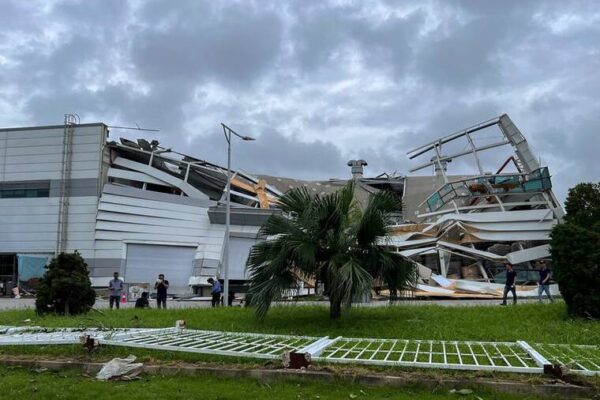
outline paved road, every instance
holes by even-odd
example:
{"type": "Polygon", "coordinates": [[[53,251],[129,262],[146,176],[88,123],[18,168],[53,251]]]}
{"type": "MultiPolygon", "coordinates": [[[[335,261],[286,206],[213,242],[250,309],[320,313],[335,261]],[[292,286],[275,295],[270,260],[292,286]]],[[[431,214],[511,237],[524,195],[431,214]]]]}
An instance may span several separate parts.
{"type": "MultiPolygon", "coordinates": [[[[411,300],[398,302],[397,305],[409,305],[413,306],[436,305],[447,307],[487,306],[498,306],[501,300],[470,300],[411,300]]],[[[0,298],[0,310],[22,309],[33,308],[35,304],[35,299],[31,298],[23,298],[19,299],[9,298],[0,298]]],[[[168,308],[174,308],[178,309],[185,308],[205,308],[210,307],[210,298],[205,298],[201,300],[189,301],[182,301],[172,300],[167,302],[168,308]]],[[[277,303],[281,306],[300,306],[304,305],[319,306],[328,306],[329,302],[306,302],[291,302],[277,303]]],[[[387,301],[376,301],[369,303],[352,305],[359,307],[378,307],[390,305],[387,301]]],[[[109,304],[107,300],[98,299],[94,308],[103,309],[109,308],[109,304]]],[[[133,308],[135,303],[129,302],[121,305],[122,308],[133,308]]],[[[532,303],[538,301],[534,299],[520,300],[521,303],[532,303]]],[[[155,309],[155,303],[150,299],[150,306],[155,309]]]]}

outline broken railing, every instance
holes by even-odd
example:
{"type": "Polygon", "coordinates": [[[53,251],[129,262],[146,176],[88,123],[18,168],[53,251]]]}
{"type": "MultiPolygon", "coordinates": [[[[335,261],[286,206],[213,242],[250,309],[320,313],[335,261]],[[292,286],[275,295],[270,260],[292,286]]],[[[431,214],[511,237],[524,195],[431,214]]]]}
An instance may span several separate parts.
{"type": "Polygon", "coordinates": [[[487,175],[472,177],[447,183],[438,190],[429,196],[425,201],[427,205],[428,211],[433,212],[438,210],[452,200],[461,198],[472,199],[478,197],[512,194],[544,192],[552,188],[549,172],[547,167],[542,167],[529,174],[509,174],[487,175]]]}
{"type": "Polygon", "coordinates": [[[35,345],[84,344],[89,350],[99,345],[108,345],[237,357],[248,357],[260,359],[283,359],[285,367],[298,368],[309,366],[310,362],[338,363],[465,370],[509,372],[541,374],[546,373],[558,375],[567,371],[585,375],[600,375],[600,346],[556,344],[530,344],[524,341],[508,342],[420,340],[298,336],[195,330],[178,327],[158,329],[107,329],[20,327],[0,327],[0,345],[35,345]]]}

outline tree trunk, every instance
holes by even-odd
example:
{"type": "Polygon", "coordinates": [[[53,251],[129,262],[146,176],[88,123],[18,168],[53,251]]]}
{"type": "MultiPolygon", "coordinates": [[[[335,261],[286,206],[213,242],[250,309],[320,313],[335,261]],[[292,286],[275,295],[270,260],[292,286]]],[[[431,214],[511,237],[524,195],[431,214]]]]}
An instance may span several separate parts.
{"type": "Polygon", "coordinates": [[[341,300],[338,300],[330,299],[330,319],[339,319],[341,316],[341,300]]]}

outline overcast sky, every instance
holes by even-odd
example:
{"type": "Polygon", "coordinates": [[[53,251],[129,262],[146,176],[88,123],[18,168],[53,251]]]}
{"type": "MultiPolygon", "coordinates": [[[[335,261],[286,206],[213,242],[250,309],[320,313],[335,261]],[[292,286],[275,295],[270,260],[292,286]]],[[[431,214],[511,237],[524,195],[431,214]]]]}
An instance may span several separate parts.
{"type": "MultiPolygon", "coordinates": [[[[161,129],[160,133],[142,135],[197,157],[223,164],[227,153],[219,122],[224,122],[241,133],[257,137],[256,142],[234,142],[234,166],[252,172],[309,179],[350,176],[346,162],[353,158],[367,159],[366,175],[374,176],[382,172],[407,173],[409,168],[426,159],[408,160],[405,152],[425,142],[507,112],[552,174],[557,195],[563,200],[568,188],[582,181],[600,180],[600,2],[534,1],[395,2],[303,1],[150,1],[100,0],[64,1],[0,0],[0,127],[62,123],[64,113],[78,113],[83,121],[161,129]]],[[[451,173],[474,171],[471,157],[449,164],[451,173]]],[[[493,171],[508,153],[491,152],[486,170],[493,171]]],[[[141,132],[111,130],[112,137],[141,137],[141,132]]],[[[494,133],[482,133],[479,143],[489,143],[494,133]]]]}

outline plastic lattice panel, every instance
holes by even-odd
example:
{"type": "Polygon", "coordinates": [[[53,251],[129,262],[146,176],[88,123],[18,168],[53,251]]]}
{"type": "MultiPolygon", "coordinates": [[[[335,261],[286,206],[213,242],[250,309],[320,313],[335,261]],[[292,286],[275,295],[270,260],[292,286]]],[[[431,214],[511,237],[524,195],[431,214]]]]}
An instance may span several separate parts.
{"type": "Polygon", "coordinates": [[[472,342],[440,341],[375,339],[353,339],[345,338],[339,340],[324,350],[317,359],[318,361],[369,364],[410,366],[455,369],[490,370],[538,373],[542,370],[527,352],[516,343],[472,342]]]}
{"type": "Polygon", "coordinates": [[[600,375],[600,346],[580,345],[556,344],[536,344],[532,347],[553,364],[559,364],[567,366],[573,372],[588,375],[600,375]]]}
{"type": "Polygon", "coordinates": [[[280,358],[284,352],[296,350],[315,342],[318,338],[313,337],[239,333],[195,330],[186,329],[179,332],[172,331],[145,333],[136,333],[113,338],[103,343],[107,344],[134,347],[150,348],[160,350],[169,350],[221,355],[237,356],[274,359],[280,358]]]}

